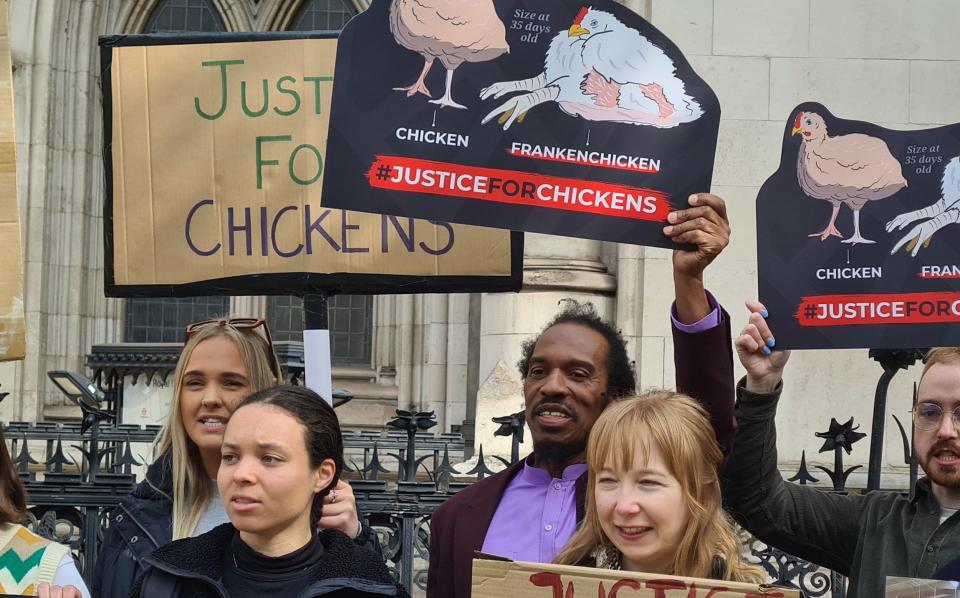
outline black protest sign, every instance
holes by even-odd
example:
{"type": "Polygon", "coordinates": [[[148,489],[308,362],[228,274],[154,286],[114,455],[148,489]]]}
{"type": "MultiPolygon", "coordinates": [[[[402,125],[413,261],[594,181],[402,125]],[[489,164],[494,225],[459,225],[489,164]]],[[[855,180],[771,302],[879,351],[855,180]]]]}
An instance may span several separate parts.
{"type": "Polygon", "coordinates": [[[960,159],[960,124],[925,130],[897,131],[864,122],[836,118],[821,104],[807,103],[794,108],[785,126],[780,167],[762,186],[757,201],[757,224],[760,297],[770,312],[770,323],[779,348],[916,348],[960,344],[960,237],[960,159]]]}
{"type": "Polygon", "coordinates": [[[323,194],[325,206],[536,232],[667,247],[675,246],[661,231],[670,209],[686,207],[689,194],[710,189],[720,112],[715,94],[696,74],[673,43],[636,14],[611,0],[482,0],[454,3],[455,9],[415,0],[375,0],[369,9],[352,20],[340,35],[323,194]]]}

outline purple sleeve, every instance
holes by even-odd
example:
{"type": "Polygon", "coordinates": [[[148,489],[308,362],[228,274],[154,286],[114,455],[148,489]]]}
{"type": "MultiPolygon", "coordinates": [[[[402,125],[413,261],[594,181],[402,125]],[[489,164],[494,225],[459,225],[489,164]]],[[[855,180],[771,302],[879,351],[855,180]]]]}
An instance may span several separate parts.
{"type": "Polygon", "coordinates": [[[734,415],[735,386],[734,381],[733,356],[729,317],[708,293],[708,297],[719,313],[718,324],[695,333],[687,332],[677,326],[677,321],[673,319],[674,360],[676,371],[676,385],[678,390],[700,401],[709,414],[718,443],[726,455],[732,447],[736,426],[734,415]]]}
{"type": "Polygon", "coordinates": [[[709,291],[705,291],[710,306],[712,311],[696,322],[692,324],[684,324],[677,319],[676,305],[675,302],[671,305],[671,319],[673,326],[678,330],[690,334],[694,334],[710,330],[718,326],[723,320],[722,311],[719,304],[713,295],[709,291]]]}

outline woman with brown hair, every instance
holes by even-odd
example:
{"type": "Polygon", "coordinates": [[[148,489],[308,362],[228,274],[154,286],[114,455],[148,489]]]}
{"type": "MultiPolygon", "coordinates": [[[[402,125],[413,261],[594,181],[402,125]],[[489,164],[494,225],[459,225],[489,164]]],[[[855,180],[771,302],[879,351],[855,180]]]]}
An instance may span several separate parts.
{"type": "Polygon", "coordinates": [[[57,543],[38,536],[20,524],[26,513],[26,492],[14,467],[1,428],[0,430],[0,594],[55,596],[67,598],[78,596],[89,598],[90,594],[76,567],[68,546],[57,543]]]}
{"type": "Polygon", "coordinates": [[[406,591],[397,584],[383,562],[338,530],[317,530],[327,505],[323,500],[336,485],[344,466],[342,439],[338,420],[332,407],[311,390],[300,386],[278,386],[250,395],[237,406],[224,433],[217,482],[229,521],[201,535],[177,540],[156,550],[147,560],[151,566],[130,594],[131,598],[261,598],[265,596],[335,596],[339,598],[383,597],[410,598],[406,591]]]}
{"type": "MultiPolygon", "coordinates": [[[[255,318],[223,318],[192,324],[186,329],[187,337],[173,374],[172,397],[168,418],[157,444],[158,459],[149,467],[145,478],[114,512],[97,560],[92,586],[95,596],[106,598],[126,598],[135,581],[145,572],[144,559],[155,549],[177,539],[199,535],[229,521],[217,491],[216,481],[225,426],[239,402],[250,394],[279,384],[283,377],[266,322],[255,318]]],[[[336,487],[339,498],[320,525],[339,529],[362,544],[376,542],[374,533],[360,524],[350,486],[344,483],[336,487]]]]}
{"type": "Polygon", "coordinates": [[[605,410],[592,429],[587,447],[588,477],[587,502],[583,524],[555,560],[556,563],[742,582],[761,582],[761,570],[744,562],[740,554],[740,545],[730,520],[722,509],[718,467],[723,457],[706,413],[696,401],[684,395],[666,391],[658,391],[617,401],[605,410]]]}

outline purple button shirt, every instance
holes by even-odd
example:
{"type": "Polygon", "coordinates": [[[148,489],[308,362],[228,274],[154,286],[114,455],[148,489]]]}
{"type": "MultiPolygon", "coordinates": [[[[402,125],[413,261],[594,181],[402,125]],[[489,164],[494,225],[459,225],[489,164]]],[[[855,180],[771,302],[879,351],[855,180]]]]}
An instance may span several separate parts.
{"type": "Polygon", "coordinates": [[[700,320],[692,324],[685,324],[680,322],[677,318],[676,306],[674,302],[671,307],[671,320],[673,325],[682,332],[692,334],[703,332],[710,330],[719,325],[722,320],[722,313],[719,307],[719,304],[710,292],[706,291],[707,300],[712,311],[705,316],[700,320]]]}
{"type": "MultiPolygon", "coordinates": [[[[482,549],[485,553],[503,556],[515,560],[544,563],[551,562],[576,531],[576,512],[575,489],[576,480],[588,470],[586,464],[573,464],[564,469],[562,478],[552,478],[548,472],[525,463],[523,469],[507,486],[489,526],[482,549]]],[[[707,291],[707,298],[713,311],[697,322],[687,325],[677,321],[675,304],[671,308],[671,319],[674,326],[682,332],[694,334],[710,330],[722,322],[722,313],[715,298],[707,291]]]]}
{"type": "Polygon", "coordinates": [[[551,561],[572,536],[576,529],[575,483],[578,478],[586,473],[587,467],[585,463],[574,464],[565,468],[561,478],[552,478],[547,471],[525,463],[523,469],[509,483],[503,495],[489,527],[482,548],[483,552],[522,561],[546,563],[551,561]]]}

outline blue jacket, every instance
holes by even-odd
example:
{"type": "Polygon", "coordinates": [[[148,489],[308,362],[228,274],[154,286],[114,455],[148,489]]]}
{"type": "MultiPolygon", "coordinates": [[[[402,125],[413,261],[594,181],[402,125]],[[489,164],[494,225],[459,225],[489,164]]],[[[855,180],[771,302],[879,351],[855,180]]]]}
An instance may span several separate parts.
{"type": "Polygon", "coordinates": [[[143,574],[146,568],[144,561],[155,549],[169,543],[172,538],[172,472],[170,454],[164,454],[149,466],[145,479],[130,493],[108,517],[91,584],[91,595],[104,598],[126,598],[134,584],[143,574]]]}

